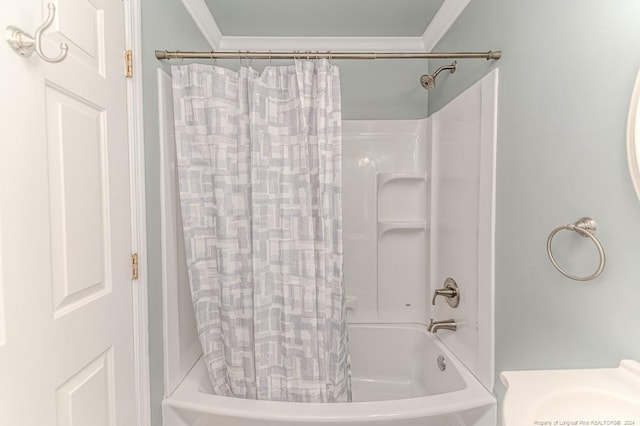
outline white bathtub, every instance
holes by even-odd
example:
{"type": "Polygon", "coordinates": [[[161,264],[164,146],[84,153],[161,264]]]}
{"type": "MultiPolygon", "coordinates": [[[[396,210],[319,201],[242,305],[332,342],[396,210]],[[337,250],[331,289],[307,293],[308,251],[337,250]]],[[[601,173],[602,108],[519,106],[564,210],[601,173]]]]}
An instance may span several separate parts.
{"type": "Polygon", "coordinates": [[[289,403],[240,399],[211,395],[211,388],[204,364],[200,358],[173,394],[163,400],[164,426],[242,426],[345,425],[460,426],[465,425],[496,426],[496,400],[454,356],[422,325],[350,325],[353,402],[328,404],[310,403],[289,403]],[[438,365],[438,356],[443,356],[446,363],[445,371],[441,371],[438,365]]]}

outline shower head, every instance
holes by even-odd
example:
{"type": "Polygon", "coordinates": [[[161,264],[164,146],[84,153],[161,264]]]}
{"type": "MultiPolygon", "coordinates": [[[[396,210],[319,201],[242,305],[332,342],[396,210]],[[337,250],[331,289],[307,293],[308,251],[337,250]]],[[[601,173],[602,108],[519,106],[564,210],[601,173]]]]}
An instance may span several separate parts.
{"type": "Polygon", "coordinates": [[[433,76],[429,74],[425,74],[420,77],[420,83],[425,90],[430,90],[434,89],[436,85],[434,76],[433,76]]]}
{"type": "Polygon", "coordinates": [[[445,70],[451,70],[451,74],[455,72],[457,67],[457,63],[455,60],[452,64],[439,67],[433,74],[425,74],[420,77],[420,85],[427,90],[431,90],[435,88],[436,84],[435,80],[439,73],[445,70]]]}

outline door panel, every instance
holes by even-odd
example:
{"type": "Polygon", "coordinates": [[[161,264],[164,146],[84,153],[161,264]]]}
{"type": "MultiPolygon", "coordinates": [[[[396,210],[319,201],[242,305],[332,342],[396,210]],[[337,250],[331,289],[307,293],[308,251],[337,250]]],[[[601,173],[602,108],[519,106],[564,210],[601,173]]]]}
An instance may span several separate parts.
{"type": "MultiPolygon", "coordinates": [[[[5,345],[6,339],[5,321],[6,311],[4,304],[4,286],[2,260],[3,260],[2,251],[2,244],[0,244],[0,348],[5,345]]],[[[2,224],[1,209],[0,212],[0,241],[2,241],[2,224]]]]}
{"type": "MultiPolygon", "coordinates": [[[[0,145],[0,425],[41,426],[132,426],[136,424],[133,342],[129,168],[125,78],[123,74],[124,20],[122,2],[110,0],[58,0],[56,21],[43,37],[45,52],[56,56],[61,40],[69,44],[69,53],[63,62],[50,65],[36,56],[21,58],[6,47],[0,49],[0,58],[8,83],[0,86],[0,123],[6,135],[0,145]]],[[[0,3],[0,26],[15,25],[31,33],[46,18],[47,2],[38,0],[0,3]]]]}
{"type": "Polygon", "coordinates": [[[58,388],[56,392],[57,412],[57,426],[93,425],[98,426],[115,426],[114,384],[113,369],[113,348],[111,348],[74,375],[58,388]]]}
{"type": "Polygon", "coordinates": [[[59,3],[57,14],[58,18],[55,37],[50,37],[56,41],[51,48],[55,53],[55,46],[62,42],[66,42],[70,46],[69,54],[88,65],[93,71],[104,77],[105,73],[105,57],[104,53],[106,48],[105,15],[102,5],[103,1],[83,0],[67,0],[59,3]]]}
{"type": "Polygon", "coordinates": [[[108,278],[110,261],[109,248],[104,246],[108,241],[110,233],[108,221],[108,181],[106,160],[108,156],[105,131],[106,112],[100,108],[90,104],[87,100],[79,99],[52,87],[47,87],[45,91],[47,118],[47,137],[49,157],[49,184],[50,192],[52,275],[54,318],[77,307],[82,306],[109,292],[112,284],[108,278]]]}

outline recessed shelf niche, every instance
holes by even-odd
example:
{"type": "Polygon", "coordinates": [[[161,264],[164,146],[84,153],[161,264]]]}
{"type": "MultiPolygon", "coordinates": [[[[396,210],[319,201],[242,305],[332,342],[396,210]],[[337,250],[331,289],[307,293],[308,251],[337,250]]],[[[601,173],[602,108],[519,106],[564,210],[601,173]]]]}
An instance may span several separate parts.
{"type": "Polygon", "coordinates": [[[427,254],[428,234],[427,211],[427,181],[425,172],[399,171],[378,173],[376,177],[377,217],[377,239],[378,317],[384,321],[396,321],[425,322],[424,315],[427,310],[428,288],[426,281],[427,273],[427,254]]]}

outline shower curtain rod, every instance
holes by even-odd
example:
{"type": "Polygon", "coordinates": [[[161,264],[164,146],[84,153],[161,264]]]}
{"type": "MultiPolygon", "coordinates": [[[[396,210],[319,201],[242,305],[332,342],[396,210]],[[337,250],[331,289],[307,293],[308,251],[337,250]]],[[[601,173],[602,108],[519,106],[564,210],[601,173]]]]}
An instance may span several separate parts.
{"type": "Polygon", "coordinates": [[[334,59],[338,60],[345,59],[367,60],[382,59],[471,59],[475,58],[486,59],[500,59],[502,51],[475,52],[455,52],[451,53],[441,52],[353,52],[342,52],[294,51],[232,51],[188,52],[160,50],[155,50],[156,59],[272,59],[334,59]]]}

